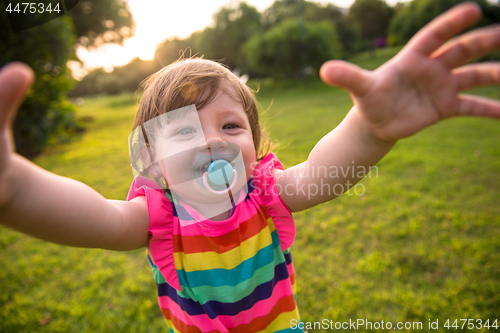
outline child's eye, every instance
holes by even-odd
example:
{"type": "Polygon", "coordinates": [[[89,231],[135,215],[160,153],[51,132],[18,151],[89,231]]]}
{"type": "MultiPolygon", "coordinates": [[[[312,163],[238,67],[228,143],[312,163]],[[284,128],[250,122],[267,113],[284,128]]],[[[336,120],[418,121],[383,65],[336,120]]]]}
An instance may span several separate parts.
{"type": "Polygon", "coordinates": [[[177,135],[181,135],[185,136],[190,135],[197,132],[196,131],[196,130],[190,127],[185,127],[180,129],[174,134],[177,135]]]}
{"type": "Polygon", "coordinates": [[[223,129],[235,129],[240,127],[236,124],[232,123],[228,124],[227,124],[223,126],[223,129]]]}

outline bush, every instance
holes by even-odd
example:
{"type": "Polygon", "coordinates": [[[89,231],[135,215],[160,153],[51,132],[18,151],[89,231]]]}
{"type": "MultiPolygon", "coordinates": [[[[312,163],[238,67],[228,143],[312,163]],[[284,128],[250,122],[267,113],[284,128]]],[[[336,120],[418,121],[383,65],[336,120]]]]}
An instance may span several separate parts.
{"type": "Polygon", "coordinates": [[[66,65],[67,61],[74,55],[74,35],[71,22],[67,16],[63,16],[36,27],[16,33],[12,32],[6,17],[0,19],[0,39],[5,42],[0,43],[0,67],[12,61],[21,61],[33,68],[36,74],[36,79],[19,111],[14,124],[14,137],[17,150],[21,155],[31,157],[39,153],[43,147],[56,137],[64,137],[79,129],[74,117],[75,107],[65,99],[65,94],[74,83],[70,72],[66,65]]]}
{"type": "Polygon", "coordinates": [[[287,19],[272,28],[262,35],[255,35],[245,44],[243,48],[246,59],[255,71],[265,76],[271,76],[275,78],[300,78],[309,73],[318,73],[320,66],[327,60],[341,57],[342,48],[334,26],[331,22],[323,21],[318,23],[304,22],[297,19],[287,19]]]}

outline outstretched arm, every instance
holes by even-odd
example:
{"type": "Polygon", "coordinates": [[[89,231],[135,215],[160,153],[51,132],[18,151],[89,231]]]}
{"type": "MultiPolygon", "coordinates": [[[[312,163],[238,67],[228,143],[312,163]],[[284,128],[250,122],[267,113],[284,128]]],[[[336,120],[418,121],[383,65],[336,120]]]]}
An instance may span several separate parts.
{"type": "Polygon", "coordinates": [[[129,202],[107,200],[91,188],[80,182],[53,174],[37,166],[13,152],[11,132],[11,125],[16,111],[33,79],[33,71],[22,63],[14,63],[6,66],[0,71],[0,220],[2,224],[22,232],[42,239],[60,244],[82,247],[92,247],[116,250],[130,250],[144,247],[148,240],[149,218],[144,197],[137,198],[129,202]]]}
{"type": "Polygon", "coordinates": [[[427,127],[449,117],[467,115],[500,118],[500,105],[499,101],[459,93],[465,90],[480,86],[500,83],[500,62],[463,65],[475,58],[489,53],[500,48],[500,28],[496,26],[477,29],[454,38],[459,33],[479,20],[481,13],[477,5],[471,2],[458,5],[438,17],[418,32],[396,56],[373,72],[368,71],[342,61],[330,61],[324,64],[319,74],[325,83],[349,90],[355,105],[340,125],[321,140],[313,149],[306,162],[276,174],[278,184],[282,190],[288,187],[289,191],[281,191],[282,198],[292,211],[303,210],[336,197],[340,193],[325,192],[328,188],[332,189],[339,183],[345,190],[361,179],[362,174],[350,173],[336,177],[323,177],[311,172],[333,167],[344,168],[372,167],[388,152],[398,139],[410,136],[427,127]],[[300,189],[325,189],[314,195],[307,193],[305,197],[300,189]]]}

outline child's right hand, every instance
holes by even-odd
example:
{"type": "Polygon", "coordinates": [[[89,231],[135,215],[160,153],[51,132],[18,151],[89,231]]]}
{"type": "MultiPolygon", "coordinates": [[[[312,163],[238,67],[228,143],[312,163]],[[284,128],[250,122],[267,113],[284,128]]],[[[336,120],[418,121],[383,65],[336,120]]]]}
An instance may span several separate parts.
{"type": "Polygon", "coordinates": [[[34,73],[29,67],[21,63],[11,63],[0,70],[0,223],[19,231],[54,243],[82,247],[93,247],[117,250],[131,250],[146,246],[148,242],[149,215],[145,198],[141,197],[126,201],[107,200],[83,183],[71,179],[58,176],[42,169],[15,153],[11,129],[15,114],[27,90],[33,81],[34,73]]]}

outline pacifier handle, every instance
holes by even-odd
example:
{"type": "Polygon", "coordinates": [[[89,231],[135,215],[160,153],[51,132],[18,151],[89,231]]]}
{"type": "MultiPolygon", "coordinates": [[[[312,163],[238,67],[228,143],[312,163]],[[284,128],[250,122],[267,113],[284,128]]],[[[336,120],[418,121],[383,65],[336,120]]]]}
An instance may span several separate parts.
{"type": "Polygon", "coordinates": [[[202,179],[203,177],[203,183],[205,188],[214,194],[221,194],[229,192],[233,188],[236,183],[237,177],[237,172],[234,168],[233,170],[233,180],[230,186],[223,190],[219,191],[217,191],[211,188],[208,183],[208,177],[209,173],[207,172],[204,173],[202,179]]]}

